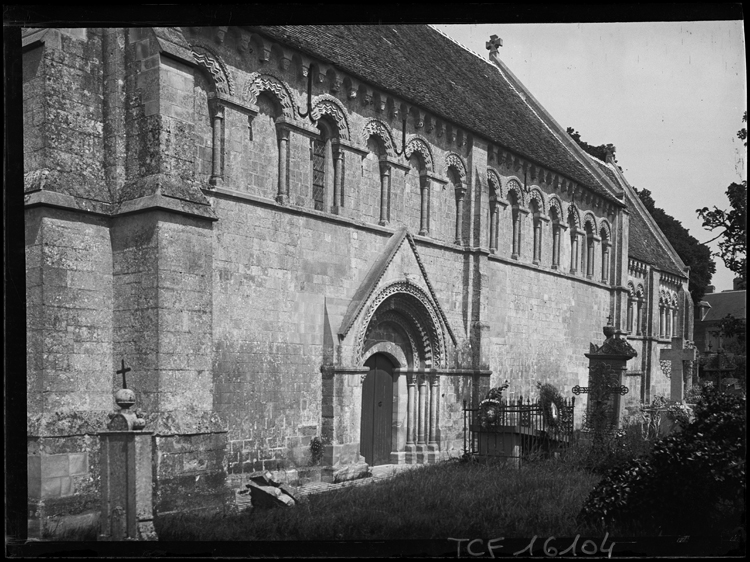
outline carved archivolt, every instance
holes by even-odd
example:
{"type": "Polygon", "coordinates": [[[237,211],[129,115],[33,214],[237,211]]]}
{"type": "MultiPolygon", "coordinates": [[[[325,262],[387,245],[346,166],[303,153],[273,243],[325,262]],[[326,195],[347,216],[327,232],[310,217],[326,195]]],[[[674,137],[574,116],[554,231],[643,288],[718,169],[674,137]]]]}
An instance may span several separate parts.
{"type": "Polygon", "coordinates": [[[639,299],[643,299],[645,294],[645,292],[644,288],[642,284],[639,284],[636,290],[636,295],[639,299]]]}
{"type": "Polygon", "coordinates": [[[580,219],[580,215],[578,209],[574,204],[570,204],[568,208],[568,222],[573,224],[574,228],[580,228],[581,223],[580,219]]]}
{"type": "Polygon", "coordinates": [[[421,288],[406,281],[399,281],[386,286],[372,301],[363,319],[363,323],[358,336],[356,345],[358,361],[363,357],[365,342],[370,331],[373,318],[381,305],[390,297],[396,295],[403,295],[403,298],[398,299],[398,312],[405,315],[411,320],[422,341],[425,355],[424,359],[427,367],[433,368],[443,366],[444,354],[445,347],[443,329],[433,304],[421,288]]]}
{"type": "Polygon", "coordinates": [[[434,171],[433,162],[434,160],[428,144],[422,137],[414,135],[407,143],[405,150],[405,155],[407,159],[411,157],[414,152],[416,152],[420,154],[423,160],[425,167],[428,171],[434,171]]]}
{"type": "Polygon", "coordinates": [[[509,196],[511,192],[515,193],[518,204],[525,207],[527,202],[525,201],[523,191],[519,182],[514,179],[507,181],[506,190],[509,196]]]}
{"type": "Polygon", "coordinates": [[[451,152],[446,155],[445,159],[446,169],[452,167],[456,170],[459,175],[462,185],[465,186],[467,172],[466,170],[466,166],[462,158],[456,153],[451,152]]]}
{"type": "MultiPolygon", "coordinates": [[[[424,345],[425,333],[420,334],[422,337],[422,345],[418,346],[413,336],[413,327],[406,320],[403,315],[392,310],[382,311],[378,311],[375,315],[368,328],[365,335],[365,343],[370,334],[376,327],[386,323],[392,323],[398,325],[409,341],[411,348],[412,355],[411,359],[413,368],[419,368],[420,364],[420,351],[421,357],[425,357],[425,349],[424,345]]],[[[368,352],[365,349],[363,353],[368,352]]]]}
{"type": "Polygon", "coordinates": [[[552,209],[555,209],[557,216],[557,221],[562,221],[564,217],[564,214],[562,210],[562,206],[559,199],[554,196],[550,198],[549,202],[550,216],[552,215],[552,209]]]}
{"type": "Polygon", "coordinates": [[[529,204],[532,201],[536,201],[538,206],[538,211],[543,214],[546,214],[546,206],[544,201],[544,197],[538,188],[533,188],[529,194],[529,204]]]}
{"type": "Polygon", "coordinates": [[[593,234],[597,234],[596,225],[596,220],[592,213],[585,213],[583,222],[584,226],[584,229],[589,230],[593,234]]]}
{"type": "Polygon", "coordinates": [[[317,121],[324,115],[329,115],[337,125],[339,137],[344,140],[350,140],[350,129],[346,110],[338,99],[328,94],[323,94],[315,98],[312,105],[312,118],[317,121]]]}
{"type": "Polygon", "coordinates": [[[372,136],[376,136],[382,141],[388,156],[392,156],[395,153],[393,136],[389,126],[385,123],[376,119],[370,119],[363,128],[362,135],[362,140],[363,146],[367,146],[368,139],[372,136]]]}
{"type": "Polygon", "coordinates": [[[488,167],[487,172],[487,176],[488,184],[490,187],[491,194],[493,194],[497,197],[502,197],[502,184],[498,173],[494,170],[488,167]]]}
{"type": "Polygon", "coordinates": [[[243,101],[254,105],[257,101],[257,97],[263,92],[269,92],[277,98],[281,106],[284,117],[291,119],[296,119],[297,110],[292,91],[288,84],[282,80],[271,74],[251,73],[245,83],[242,94],[243,101]]]}
{"type": "Polygon", "coordinates": [[[606,219],[602,219],[600,222],[600,228],[599,230],[602,240],[606,240],[611,241],[612,237],[611,236],[611,227],[606,219]]]}
{"type": "Polygon", "coordinates": [[[226,66],[221,59],[213,50],[206,46],[201,44],[191,45],[191,50],[196,63],[205,69],[213,80],[216,91],[223,94],[230,95],[234,95],[235,91],[234,84],[232,77],[226,66]]]}
{"type": "Polygon", "coordinates": [[[632,282],[628,282],[627,289],[628,287],[628,292],[630,297],[633,298],[635,297],[636,291],[634,286],[632,282]]]}

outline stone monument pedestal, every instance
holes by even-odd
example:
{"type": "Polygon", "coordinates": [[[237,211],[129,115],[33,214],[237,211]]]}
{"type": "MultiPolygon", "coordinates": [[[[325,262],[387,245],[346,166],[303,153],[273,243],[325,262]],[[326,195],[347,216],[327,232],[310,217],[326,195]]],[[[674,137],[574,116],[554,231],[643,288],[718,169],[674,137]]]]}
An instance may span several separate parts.
{"type": "Polygon", "coordinates": [[[115,401],[121,411],[109,415],[108,431],[99,433],[100,442],[101,493],[100,541],[147,540],[157,540],[153,519],[152,455],[153,441],[153,431],[144,431],[145,421],[140,414],[129,410],[135,403],[135,393],[127,387],[125,375],[129,370],[122,361],[122,369],[116,372],[123,375],[123,388],[115,392],[115,401]]]}
{"type": "Polygon", "coordinates": [[[98,540],[109,541],[134,540],[157,540],[153,522],[152,475],[152,447],[153,431],[111,431],[100,433],[101,477],[102,509],[100,522],[101,530],[98,540]]]}

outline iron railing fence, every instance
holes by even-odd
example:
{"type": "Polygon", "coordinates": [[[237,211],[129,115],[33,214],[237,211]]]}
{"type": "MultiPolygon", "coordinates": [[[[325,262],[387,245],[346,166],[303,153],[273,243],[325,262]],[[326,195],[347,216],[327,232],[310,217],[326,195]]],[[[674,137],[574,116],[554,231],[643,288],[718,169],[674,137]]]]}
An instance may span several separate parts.
{"type": "Polygon", "coordinates": [[[532,454],[542,454],[551,455],[558,452],[569,444],[574,432],[574,419],[575,397],[565,399],[561,405],[543,405],[537,400],[521,398],[515,400],[499,399],[476,408],[469,408],[465,400],[463,409],[464,423],[464,456],[493,457],[512,459],[517,463],[532,454]]]}

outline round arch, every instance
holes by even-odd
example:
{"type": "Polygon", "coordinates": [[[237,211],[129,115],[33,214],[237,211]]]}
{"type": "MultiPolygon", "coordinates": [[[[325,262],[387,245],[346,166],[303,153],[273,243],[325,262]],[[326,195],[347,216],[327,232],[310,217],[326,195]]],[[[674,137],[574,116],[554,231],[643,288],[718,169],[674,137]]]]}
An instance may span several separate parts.
{"type": "Polygon", "coordinates": [[[360,332],[357,343],[358,364],[362,364],[376,344],[389,341],[401,348],[408,365],[413,368],[436,368],[444,365],[445,347],[443,330],[435,307],[425,292],[419,287],[407,281],[398,281],[383,288],[372,301],[363,320],[363,327],[360,332]],[[378,330],[382,332],[380,336],[374,337],[378,330]]]}

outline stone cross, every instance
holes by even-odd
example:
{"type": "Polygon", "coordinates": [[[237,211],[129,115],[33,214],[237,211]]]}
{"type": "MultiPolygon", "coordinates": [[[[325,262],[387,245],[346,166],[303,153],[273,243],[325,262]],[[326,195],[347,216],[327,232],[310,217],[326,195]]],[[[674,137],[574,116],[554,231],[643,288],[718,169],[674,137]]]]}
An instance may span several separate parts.
{"type": "Polygon", "coordinates": [[[492,35],[489,40],[486,44],[486,49],[490,50],[490,55],[497,55],[499,46],[500,48],[503,44],[502,39],[496,35],[492,35]]]}
{"type": "Polygon", "coordinates": [[[122,366],[121,369],[116,371],[116,374],[122,374],[123,378],[123,389],[127,389],[126,380],[126,373],[132,370],[130,369],[132,368],[126,368],[124,363],[124,359],[120,361],[122,366]]]}
{"type": "MultiPolygon", "coordinates": [[[[660,360],[671,361],[671,394],[670,399],[674,402],[683,402],[685,391],[685,375],[683,369],[684,361],[696,361],[697,357],[697,350],[693,347],[686,346],[684,338],[678,337],[673,337],[672,342],[671,349],[662,349],[660,355],[660,360]]],[[[692,383],[692,373],[687,381],[689,387],[692,383]]]]}

